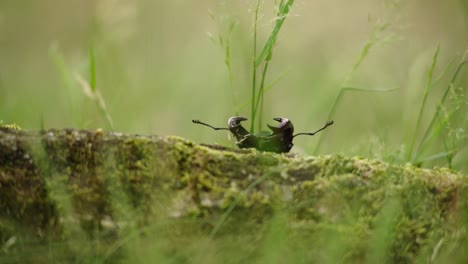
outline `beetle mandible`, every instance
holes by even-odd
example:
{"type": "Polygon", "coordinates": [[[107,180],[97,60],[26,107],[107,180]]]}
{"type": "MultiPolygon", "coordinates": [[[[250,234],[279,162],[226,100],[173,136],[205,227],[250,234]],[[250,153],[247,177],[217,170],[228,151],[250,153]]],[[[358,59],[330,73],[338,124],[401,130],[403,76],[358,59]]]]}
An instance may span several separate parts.
{"type": "Polygon", "coordinates": [[[293,138],[300,135],[310,135],[312,136],[328,127],[334,123],[333,121],[329,121],[321,128],[314,132],[308,133],[302,133],[294,134],[294,127],[291,121],[286,118],[274,118],[272,119],[280,123],[276,126],[267,125],[272,132],[265,132],[265,131],[255,134],[250,134],[240,123],[249,119],[239,116],[235,116],[228,119],[228,128],[220,127],[215,127],[203,122],[199,120],[192,120],[193,123],[207,126],[215,130],[229,130],[236,138],[236,145],[240,148],[255,148],[259,150],[280,153],[288,153],[293,146],[293,138]]]}

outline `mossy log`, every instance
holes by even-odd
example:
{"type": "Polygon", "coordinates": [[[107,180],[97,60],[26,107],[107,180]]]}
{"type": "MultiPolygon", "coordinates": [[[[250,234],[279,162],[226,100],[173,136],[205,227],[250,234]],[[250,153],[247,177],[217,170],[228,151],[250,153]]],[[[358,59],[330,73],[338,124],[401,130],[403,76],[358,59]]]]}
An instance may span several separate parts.
{"type": "MultiPolygon", "coordinates": [[[[206,229],[222,235],[221,224],[232,226],[239,222],[255,221],[258,225],[282,208],[288,212],[288,227],[300,233],[323,228],[342,229],[346,226],[353,236],[368,236],[392,198],[398,202],[398,210],[393,211],[399,222],[395,226],[395,241],[392,254],[395,260],[407,260],[417,255],[424,246],[465,229],[461,227],[455,230],[448,224],[462,217],[459,209],[466,205],[467,179],[461,174],[444,168],[424,169],[408,165],[400,166],[358,157],[344,157],[339,155],[305,156],[294,154],[278,154],[257,151],[253,149],[241,150],[198,144],[176,137],[129,135],[113,132],[66,129],[34,132],[2,127],[0,131],[0,244],[21,232],[38,239],[67,240],[78,231],[92,238],[96,233],[107,234],[110,238],[118,236],[126,221],[133,221],[142,226],[166,219],[208,219],[206,229]],[[353,220],[344,225],[343,215],[353,215],[353,220]]],[[[357,249],[353,254],[360,255],[357,249]]]]}

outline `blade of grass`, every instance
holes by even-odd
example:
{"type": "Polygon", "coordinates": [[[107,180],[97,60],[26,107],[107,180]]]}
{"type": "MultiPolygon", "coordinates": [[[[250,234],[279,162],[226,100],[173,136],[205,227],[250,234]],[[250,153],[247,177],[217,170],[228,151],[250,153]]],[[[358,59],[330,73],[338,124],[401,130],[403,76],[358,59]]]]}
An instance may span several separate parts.
{"type": "Polygon", "coordinates": [[[251,124],[250,133],[254,133],[255,131],[254,122],[255,124],[255,105],[256,91],[257,75],[256,77],[257,69],[256,65],[257,49],[257,32],[258,14],[260,6],[262,2],[261,0],[257,0],[256,9],[255,7],[254,26],[253,46],[252,73],[252,87],[251,108],[251,124]]]}
{"type": "Polygon", "coordinates": [[[110,246],[103,255],[104,260],[110,259],[112,255],[116,253],[120,250],[125,247],[125,245],[129,243],[143,235],[157,231],[161,229],[167,228],[167,226],[181,224],[205,223],[209,223],[209,220],[199,219],[169,219],[165,220],[162,220],[152,224],[141,227],[129,229],[128,232],[110,246]]]}
{"type": "MultiPolygon", "coordinates": [[[[327,117],[327,120],[332,120],[332,119],[336,112],[338,105],[341,101],[345,94],[345,93],[350,92],[371,92],[371,93],[375,92],[379,93],[380,92],[390,92],[398,90],[400,88],[380,89],[368,89],[352,87],[343,87],[338,94],[327,117]]],[[[323,134],[321,134],[318,141],[317,145],[314,151],[314,154],[317,154],[320,148],[323,141],[323,134]]]]}
{"type": "Polygon", "coordinates": [[[276,24],[267,41],[259,54],[256,58],[254,65],[254,67],[258,67],[264,60],[268,55],[272,49],[276,42],[278,37],[279,32],[285,20],[289,13],[290,9],[290,8],[294,2],[294,0],[289,0],[285,3],[282,1],[280,4],[278,15],[276,19],[276,24]]]}
{"type": "Polygon", "coordinates": [[[268,230],[262,246],[262,259],[260,263],[282,263],[282,259],[284,261],[290,256],[284,255],[290,253],[287,249],[288,239],[288,217],[287,212],[277,209],[268,224],[268,230]]]}
{"type": "MultiPolygon", "coordinates": [[[[446,113],[444,118],[439,118],[440,121],[436,124],[438,125],[434,127],[431,130],[430,136],[426,139],[424,145],[421,146],[415,154],[415,156],[412,160],[411,162],[415,161],[413,160],[418,160],[420,156],[424,153],[428,146],[432,145],[435,140],[441,135],[443,131],[445,131],[449,122],[452,118],[452,116],[457,112],[455,111],[451,111],[448,113],[446,113]]],[[[445,107],[441,106],[441,111],[446,112],[446,111],[445,107]]],[[[444,139],[445,141],[445,136],[444,139]]]]}
{"type": "Polygon", "coordinates": [[[237,97],[234,90],[234,84],[232,68],[231,61],[231,39],[232,33],[235,27],[235,23],[231,22],[229,26],[228,34],[226,39],[225,52],[225,64],[228,72],[229,80],[229,85],[231,93],[233,107],[235,112],[237,116],[238,114],[238,106],[237,97]]]}
{"type": "Polygon", "coordinates": [[[431,90],[431,86],[433,78],[434,71],[437,64],[437,60],[440,49],[440,45],[438,45],[436,50],[433,56],[432,63],[427,75],[426,83],[422,102],[418,115],[414,133],[408,150],[407,159],[409,161],[412,159],[413,151],[419,129],[421,124],[422,118],[423,113],[425,109],[428,96],[431,90]]]}
{"type": "MultiPolygon", "coordinates": [[[[264,91],[265,94],[271,90],[288,72],[289,74],[289,70],[285,71],[284,71],[275,78],[275,79],[265,86],[264,91]]],[[[250,99],[243,102],[241,106],[240,104],[239,110],[246,109],[244,108],[248,107],[251,102],[250,103],[250,99]]]]}
{"type": "MultiPolygon", "coordinates": [[[[444,69],[434,80],[432,84],[432,86],[435,86],[437,84],[447,75],[454,64],[456,60],[456,57],[453,57],[450,62],[446,65],[444,69]]],[[[431,88],[432,90],[432,87],[431,88]]]]}
{"type": "MultiPolygon", "coordinates": [[[[424,153],[428,146],[432,145],[433,141],[440,136],[441,133],[445,130],[447,125],[452,118],[456,111],[451,111],[445,114],[445,118],[440,118],[440,114],[438,119],[441,120],[437,124],[437,126],[432,126],[436,124],[435,122],[430,124],[426,130],[422,140],[419,145],[411,161],[412,162],[416,162],[420,163],[425,161],[420,159],[420,156],[424,153]]],[[[446,76],[455,61],[456,58],[453,58],[447,65],[440,75],[433,81],[431,89],[442,80],[442,78],[446,76]]],[[[446,108],[442,105],[439,110],[446,112],[446,108]]],[[[454,87],[450,83],[448,89],[450,90],[454,87]]]]}
{"type": "MultiPolygon", "coordinates": [[[[264,90],[264,85],[269,63],[271,59],[272,55],[272,50],[276,43],[278,36],[280,30],[285,20],[289,13],[291,7],[295,0],[289,0],[286,2],[283,0],[276,6],[278,6],[276,17],[276,22],[274,27],[260,53],[258,56],[255,56],[253,64],[254,70],[254,77],[255,75],[252,103],[251,133],[253,133],[255,129],[254,128],[255,120],[258,113],[259,117],[259,124],[258,126],[261,130],[263,112],[264,90]],[[261,82],[258,95],[256,92],[256,70],[264,61],[264,64],[262,73],[261,82]],[[258,111],[260,104],[262,109],[258,111]]],[[[256,37],[256,23],[254,36],[256,37]]],[[[256,49],[256,42],[255,47],[256,49]]]]}
{"type": "Polygon", "coordinates": [[[207,34],[211,41],[217,46],[219,45],[223,50],[224,54],[224,61],[228,75],[229,84],[229,88],[232,102],[232,106],[236,115],[238,115],[239,110],[238,99],[235,92],[234,85],[234,75],[232,69],[231,41],[231,38],[237,23],[233,20],[229,20],[226,34],[220,26],[225,19],[222,16],[219,20],[211,10],[208,10],[208,13],[213,22],[218,25],[218,36],[216,37],[212,34],[208,32],[207,34]],[[225,37],[223,37],[225,33],[225,37]]]}
{"type": "MultiPolygon", "coordinates": [[[[73,197],[69,190],[68,175],[58,172],[53,161],[48,154],[44,144],[40,143],[38,144],[31,144],[30,147],[31,154],[39,170],[44,176],[44,184],[45,192],[47,195],[47,199],[51,201],[55,201],[55,207],[61,217],[61,227],[63,228],[62,232],[70,235],[75,239],[70,243],[74,243],[78,246],[84,246],[87,242],[85,231],[80,225],[70,223],[70,219],[79,219],[76,211],[73,205],[73,197]]],[[[57,241],[48,240],[48,250],[52,250],[53,245],[57,241]]],[[[54,213],[48,211],[49,217],[54,213]]]]}
{"type": "Polygon", "coordinates": [[[96,65],[95,54],[93,45],[90,45],[89,52],[89,79],[89,84],[92,92],[95,92],[96,90],[96,65]]]}
{"type": "Polygon", "coordinates": [[[347,84],[351,79],[355,71],[357,70],[368,55],[370,51],[377,43],[379,39],[379,34],[385,31],[390,25],[389,23],[385,23],[385,24],[378,25],[374,27],[368,39],[361,50],[360,54],[357,60],[344,80],[342,86],[346,86],[347,84]]]}
{"type": "MultiPolygon", "coordinates": [[[[263,68],[260,86],[259,91],[254,109],[254,114],[252,115],[256,116],[257,112],[259,113],[258,128],[260,130],[262,129],[263,119],[264,94],[264,89],[265,81],[268,69],[268,67],[272,57],[272,48],[275,46],[273,45],[271,49],[269,51],[268,55],[265,59],[265,64],[264,62],[263,68]]],[[[281,1],[278,6],[276,1],[275,2],[275,6],[277,6],[277,10],[276,17],[280,17],[281,15],[280,13],[282,8],[284,5],[284,0],[281,0],[281,1]]]]}
{"type": "Polygon", "coordinates": [[[375,228],[371,236],[368,253],[366,260],[367,263],[378,263],[384,259],[389,259],[389,254],[391,246],[395,239],[396,232],[395,231],[396,227],[398,224],[398,220],[402,211],[401,199],[399,194],[394,195],[388,195],[384,203],[383,207],[376,217],[375,228]]]}
{"type": "MultiPolygon", "coordinates": [[[[439,136],[445,126],[448,121],[449,120],[446,120],[447,122],[439,122],[437,127],[433,129],[436,131],[432,132],[430,136],[426,140],[425,142],[421,142],[419,145],[417,150],[414,155],[415,155],[414,160],[417,160],[419,156],[423,153],[426,147],[432,144],[432,140],[439,136]]],[[[440,82],[448,73],[452,67],[456,59],[455,56],[446,66],[444,70],[440,73],[438,77],[433,80],[435,81],[432,82],[430,90],[440,82]]],[[[449,116],[454,113],[448,113],[449,116]]]]}
{"type": "MultiPolygon", "coordinates": [[[[348,74],[344,79],[341,85],[341,88],[335,100],[327,118],[327,120],[331,120],[335,113],[338,105],[345,93],[349,91],[352,92],[387,92],[396,90],[399,88],[376,90],[365,89],[349,87],[348,83],[356,71],[360,66],[364,60],[368,55],[370,51],[381,39],[380,35],[388,29],[392,25],[389,23],[382,23],[374,26],[371,32],[369,37],[366,42],[362,48],[359,56],[356,62],[353,66],[348,74]]],[[[317,154],[323,142],[324,134],[320,134],[318,141],[313,154],[317,154]]]]}
{"type": "Polygon", "coordinates": [[[272,52],[270,52],[268,57],[266,59],[262,73],[261,83],[260,84],[258,97],[256,101],[256,104],[254,108],[254,117],[256,114],[260,106],[259,117],[258,127],[260,131],[261,130],[262,124],[263,108],[264,102],[264,88],[266,76],[269,64],[271,60],[272,54],[272,52]]]}
{"type": "Polygon", "coordinates": [[[448,139],[445,137],[444,136],[443,143],[445,151],[447,154],[445,156],[447,160],[448,168],[452,169],[452,163],[453,157],[455,152],[449,152],[448,149],[449,149],[448,142],[447,143],[448,139]]]}
{"type": "Polygon", "coordinates": [[[238,195],[218,221],[209,236],[209,237],[214,238],[214,237],[219,231],[222,226],[226,221],[229,216],[233,210],[239,203],[244,195],[248,194],[251,190],[271,176],[276,172],[279,170],[273,170],[264,174],[248,186],[245,190],[238,194],[238,195]]]}
{"type": "Polygon", "coordinates": [[[442,158],[446,158],[447,156],[455,154],[461,150],[463,148],[458,148],[460,149],[456,149],[448,150],[435,154],[413,161],[413,163],[419,163],[423,162],[430,161],[442,158]]]}
{"type": "Polygon", "coordinates": [[[0,71],[0,108],[3,104],[4,106],[6,101],[6,91],[3,81],[2,76],[0,71]]]}
{"type": "Polygon", "coordinates": [[[113,122],[109,112],[108,113],[107,106],[103,97],[99,91],[100,90],[92,91],[92,90],[89,83],[80,75],[76,72],[75,77],[75,78],[80,85],[81,85],[84,95],[96,103],[102,114],[107,122],[108,126],[109,129],[114,130],[113,122]]]}
{"type": "Polygon", "coordinates": [[[443,95],[437,107],[437,109],[432,119],[423,136],[420,144],[414,156],[415,156],[416,159],[423,151],[427,144],[428,139],[433,131],[435,123],[439,119],[443,106],[451,88],[453,84],[459,75],[463,67],[467,64],[468,64],[468,60],[465,60],[466,55],[468,54],[468,50],[467,50],[462,58],[460,63],[458,64],[457,68],[450,81],[448,86],[443,95]]]}
{"type": "Polygon", "coordinates": [[[66,65],[65,60],[63,56],[60,52],[58,48],[57,44],[52,44],[49,49],[49,54],[52,59],[55,66],[59,72],[63,86],[66,88],[67,92],[68,102],[71,119],[74,125],[79,125],[78,117],[75,110],[75,99],[73,95],[73,89],[75,89],[71,71],[66,65]]]}

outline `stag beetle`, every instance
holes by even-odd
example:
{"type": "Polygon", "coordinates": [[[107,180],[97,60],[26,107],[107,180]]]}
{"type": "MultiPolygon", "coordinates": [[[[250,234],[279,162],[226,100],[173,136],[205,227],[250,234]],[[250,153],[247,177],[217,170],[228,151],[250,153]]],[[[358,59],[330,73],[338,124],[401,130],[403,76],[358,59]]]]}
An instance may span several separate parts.
{"type": "Polygon", "coordinates": [[[218,127],[214,127],[198,120],[192,120],[193,123],[207,126],[215,130],[228,130],[235,136],[237,141],[236,144],[239,148],[255,148],[262,151],[281,153],[289,152],[293,145],[293,138],[300,135],[310,135],[312,136],[333,124],[333,121],[329,121],[323,127],[316,131],[311,133],[302,133],[294,134],[294,127],[291,121],[286,118],[272,118],[279,123],[276,127],[267,125],[272,132],[268,132],[264,131],[256,134],[250,134],[240,123],[249,119],[239,116],[233,116],[228,121],[228,128],[218,127]]]}

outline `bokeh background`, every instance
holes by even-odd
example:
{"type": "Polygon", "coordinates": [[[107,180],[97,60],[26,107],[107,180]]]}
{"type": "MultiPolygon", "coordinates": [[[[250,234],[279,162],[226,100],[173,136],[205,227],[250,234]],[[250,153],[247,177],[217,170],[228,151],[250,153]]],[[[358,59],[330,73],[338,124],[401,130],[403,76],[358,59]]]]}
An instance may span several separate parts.
{"type": "MultiPolygon", "coordinates": [[[[136,134],[176,135],[201,143],[217,143],[233,147],[235,141],[225,132],[217,132],[191,123],[191,119],[199,119],[217,126],[224,126],[230,116],[237,114],[249,117],[252,71],[253,11],[256,1],[182,0],[161,1],[149,0],[82,0],[78,1],[42,0],[1,0],[0,5],[0,119],[5,123],[15,123],[25,129],[57,128],[72,127],[90,129],[100,128],[136,134]],[[85,82],[94,82],[106,105],[104,112],[85,88],[85,82]],[[232,69],[232,83],[225,63],[227,42],[229,44],[232,69]],[[108,117],[112,118],[113,128],[109,125],[108,117]]],[[[336,124],[324,131],[320,149],[316,148],[320,136],[295,138],[294,152],[309,154],[341,153],[345,155],[359,155],[399,163],[407,162],[408,148],[416,132],[416,146],[433,116],[440,101],[468,47],[468,4],[466,0],[414,0],[410,1],[340,0],[296,0],[280,33],[267,78],[268,83],[276,81],[274,86],[265,96],[264,121],[273,124],[272,117],[286,117],[292,120],[297,132],[313,131],[324,124],[341,89],[347,87],[374,90],[394,90],[387,92],[347,92],[338,103],[332,118],[336,124]],[[439,49],[433,77],[441,77],[431,88],[419,129],[415,132],[428,75],[438,45],[439,49]],[[362,56],[367,42],[368,52],[362,56]]],[[[466,92],[468,81],[468,71],[465,67],[460,72],[447,102],[458,107],[453,119],[444,125],[445,129],[422,156],[428,157],[442,153],[441,158],[433,158],[422,166],[450,166],[458,170],[468,171],[466,92]],[[450,164],[444,154],[447,141],[458,148],[450,164]]],[[[264,1],[258,26],[258,41],[261,48],[274,26],[274,1],[264,1]]]]}

